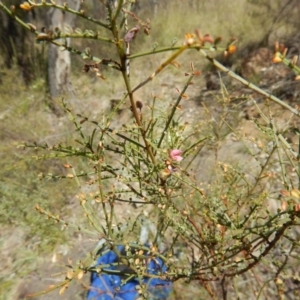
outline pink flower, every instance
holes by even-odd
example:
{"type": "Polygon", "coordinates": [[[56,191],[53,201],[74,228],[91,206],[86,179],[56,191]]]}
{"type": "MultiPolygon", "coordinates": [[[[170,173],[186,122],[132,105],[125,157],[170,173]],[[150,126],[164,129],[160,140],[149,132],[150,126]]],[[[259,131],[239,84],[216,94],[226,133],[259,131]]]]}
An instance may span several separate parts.
{"type": "Polygon", "coordinates": [[[140,28],[138,25],[136,26],[127,32],[124,38],[124,40],[127,44],[128,43],[132,42],[136,35],[140,29],[140,28]]]}
{"type": "Polygon", "coordinates": [[[169,156],[171,159],[171,160],[179,162],[184,158],[180,155],[182,155],[183,151],[178,149],[174,149],[169,151],[169,156]]]}

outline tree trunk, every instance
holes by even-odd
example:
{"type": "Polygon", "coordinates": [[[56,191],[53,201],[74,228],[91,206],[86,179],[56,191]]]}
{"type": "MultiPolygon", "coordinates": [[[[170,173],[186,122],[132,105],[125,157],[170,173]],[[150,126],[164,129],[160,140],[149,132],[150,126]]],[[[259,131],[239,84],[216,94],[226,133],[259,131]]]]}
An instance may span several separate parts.
{"type": "MultiPolygon", "coordinates": [[[[24,80],[25,85],[29,85],[35,76],[34,69],[34,61],[35,59],[33,53],[34,53],[32,43],[33,45],[33,40],[29,32],[22,27],[17,24],[14,20],[1,10],[0,13],[0,54],[4,61],[4,65],[8,68],[12,68],[15,61],[19,68],[24,80]]],[[[21,9],[16,9],[16,14],[19,18],[23,19],[25,23],[29,22],[33,23],[32,19],[36,18],[33,10],[30,13],[22,11],[21,9]]],[[[14,5],[18,8],[19,4],[23,2],[22,0],[15,0],[14,5]]],[[[9,1],[3,1],[5,5],[10,6],[9,1]]]]}
{"type": "MultiPolygon", "coordinates": [[[[64,51],[60,49],[55,45],[49,44],[48,57],[48,74],[49,86],[50,94],[52,101],[56,98],[63,95],[70,90],[70,78],[71,60],[69,51],[64,51]]],[[[53,31],[56,27],[63,31],[64,31],[65,26],[74,27],[75,19],[76,16],[62,11],[57,9],[51,8],[48,12],[48,16],[49,24],[48,29],[53,31]]],[[[69,7],[73,9],[78,10],[80,5],[80,0],[68,0],[67,2],[69,7]]],[[[63,4],[64,1],[60,0],[55,2],[58,4],[63,4]]],[[[62,40],[57,40],[57,42],[65,42],[62,40]]],[[[68,45],[71,40],[67,40],[68,45]]]]}

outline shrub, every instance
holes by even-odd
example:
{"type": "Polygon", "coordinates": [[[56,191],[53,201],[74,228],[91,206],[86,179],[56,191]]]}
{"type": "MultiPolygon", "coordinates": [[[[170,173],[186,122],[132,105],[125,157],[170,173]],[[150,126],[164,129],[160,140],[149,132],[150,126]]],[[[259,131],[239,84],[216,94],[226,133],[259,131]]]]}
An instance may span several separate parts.
{"type": "MultiPolygon", "coordinates": [[[[93,272],[93,277],[111,275],[121,278],[120,289],[133,280],[140,299],[148,299],[149,293],[148,279],[172,282],[183,280],[198,282],[213,299],[231,294],[238,298],[241,293],[245,296],[260,295],[274,296],[274,291],[265,289],[270,282],[277,287],[277,295],[281,297],[285,288],[284,282],[292,279],[291,266],[297,268],[299,256],[297,241],[300,209],[299,203],[299,154],[285,138],[285,134],[292,128],[300,115],[298,109],[246,81],[214,59],[214,53],[233,54],[236,50],[236,38],[222,45],[222,39],[202,34],[198,31],[186,34],[182,44],[162,48],[156,47],[137,53],[129,53],[130,48],[138,35],[151,33],[150,21],[141,19],[131,11],[132,1],[100,1],[107,12],[105,20],[92,19],[82,10],[76,11],[54,2],[24,2],[21,7],[25,10],[38,9],[42,7],[55,8],[82,18],[107,31],[107,36],[102,36],[95,30],[87,30],[58,28],[54,31],[40,32],[14,15],[14,7],[8,8],[0,2],[0,7],[21,25],[35,34],[38,42],[50,43],[79,56],[84,60],[83,69],[84,73],[93,72],[99,81],[123,79],[124,97],[116,102],[111,111],[104,114],[102,120],[91,119],[78,108],[62,100],[64,110],[75,127],[74,142],[53,144],[25,143],[23,147],[43,151],[37,157],[68,159],[64,164],[65,174],[40,174],[41,178],[76,181],[81,190],[77,197],[86,218],[73,224],[37,205],[36,210],[50,220],[99,239],[99,243],[91,253],[76,263],[68,264],[65,278],[60,283],[41,292],[48,292],[60,287],[61,295],[72,281],[81,281],[84,274],[93,272]],[[202,74],[195,66],[200,59],[205,59],[215,67],[249,89],[249,94],[236,100],[221,82],[220,92],[210,98],[214,105],[193,106],[201,112],[180,114],[192,92],[193,83],[202,74]],[[88,48],[80,50],[64,41],[69,38],[95,39],[100,43],[110,44],[111,52],[100,58],[88,48]],[[158,95],[156,90],[152,94],[146,87],[156,81],[164,69],[168,69],[171,75],[163,77],[163,84],[178,85],[176,97],[158,95]],[[255,126],[251,134],[243,132],[242,128],[236,128],[241,109],[245,102],[252,105],[257,114],[251,124],[255,126]],[[156,69],[148,74],[148,69],[134,62],[142,57],[155,57],[160,53],[167,53],[167,57],[156,69]],[[120,124],[119,108],[124,105],[128,108],[127,120],[120,124]],[[279,109],[290,114],[284,125],[280,125],[277,113],[279,109]],[[236,142],[237,150],[229,155],[225,151],[232,139],[236,142]],[[116,256],[107,266],[102,258],[111,253],[116,256]],[[164,270],[154,272],[149,266],[154,261],[164,270]],[[194,51],[193,62],[187,62],[184,53],[194,51]],[[257,284],[253,289],[249,273],[254,275],[257,284]],[[262,95],[264,104],[258,103],[252,98],[262,95]],[[252,288],[239,291],[240,282],[252,288]],[[114,49],[117,53],[117,58],[112,58],[114,49]],[[180,68],[176,72],[171,67],[180,68]]],[[[283,63],[300,75],[296,58],[288,59],[283,45],[276,45],[273,61],[283,63]]]]}

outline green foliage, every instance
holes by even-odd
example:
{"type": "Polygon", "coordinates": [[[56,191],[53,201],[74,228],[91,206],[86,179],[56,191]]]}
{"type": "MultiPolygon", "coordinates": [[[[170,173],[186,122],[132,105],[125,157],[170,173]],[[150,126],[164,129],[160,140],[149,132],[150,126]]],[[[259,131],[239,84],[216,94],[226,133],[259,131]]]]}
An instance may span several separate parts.
{"type": "MultiPolygon", "coordinates": [[[[93,30],[79,29],[57,29],[53,32],[40,32],[16,17],[13,8],[8,8],[0,2],[0,7],[21,25],[35,34],[37,42],[54,44],[81,57],[83,61],[83,70],[94,74],[100,84],[104,84],[107,76],[114,97],[113,81],[122,82],[122,97],[116,106],[98,118],[89,117],[90,112],[78,105],[62,101],[63,108],[73,127],[72,133],[61,140],[57,138],[50,141],[44,138],[47,128],[44,124],[37,124],[22,144],[23,149],[32,151],[36,162],[22,157],[15,163],[5,164],[1,170],[4,181],[1,185],[2,211],[9,212],[3,216],[3,224],[21,218],[30,229],[30,234],[45,240],[44,246],[51,246],[59,238],[61,243],[72,240],[72,232],[80,233],[102,241],[101,248],[114,249],[118,245],[136,249],[134,253],[128,252],[121,260],[139,277],[152,277],[145,270],[145,262],[149,257],[162,259],[168,267],[167,278],[173,281],[196,281],[213,299],[226,298],[227,293],[236,298],[264,293],[265,285],[272,280],[277,287],[277,297],[282,295],[281,283],[292,264],[294,268],[298,268],[299,246],[297,239],[299,220],[299,155],[285,139],[285,135],[300,115],[297,109],[245,80],[218,62],[214,57],[216,52],[231,56],[236,49],[236,38],[220,43],[210,35],[202,36],[200,32],[188,33],[176,43],[151,47],[146,38],[140,38],[142,31],[148,34],[151,30],[149,21],[131,12],[132,1],[120,1],[100,1],[107,14],[101,19],[92,18],[82,11],[74,11],[66,5],[59,5],[54,2],[24,3],[22,9],[57,8],[93,24],[93,30]],[[221,81],[220,93],[209,99],[215,103],[213,107],[203,103],[200,117],[180,113],[193,89],[193,83],[201,74],[190,60],[197,62],[201,60],[206,61],[252,91],[264,97],[265,105],[261,108],[249,93],[236,102],[221,81]],[[245,102],[251,103],[258,114],[253,123],[256,135],[247,134],[237,127],[240,112],[245,102]],[[104,54],[88,47],[80,49],[65,42],[67,38],[87,40],[91,39],[108,46],[111,52],[104,54]],[[76,194],[82,216],[70,221],[68,214],[61,214],[62,203],[76,194]],[[239,275],[249,278],[252,271],[260,278],[256,290],[238,291],[239,275]],[[167,95],[158,96],[148,86],[156,84],[160,77],[177,91],[176,97],[169,88],[167,95]],[[159,55],[164,58],[152,71],[135,64],[137,60],[159,55]],[[275,116],[279,108],[290,114],[283,127],[275,116]],[[224,155],[232,138],[239,147],[232,157],[224,155]],[[40,199],[44,186],[60,186],[59,194],[48,192],[40,199]],[[22,173],[22,186],[14,187],[12,172],[22,173]],[[32,197],[38,217],[32,214],[32,201],[29,206],[24,199],[32,197]],[[56,232],[54,224],[70,233],[63,237],[56,232]],[[130,111],[122,120],[119,114],[123,105],[130,111]],[[161,73],[171,70],[170,78],[161,73]],[[33,172],[39,173],[39,178],[31,177],[33,172]],[[111,69],[104,77],[103,68],[111,69]],[[48,218],[48,222],[42,222],[40,216],[48,218]],[[178,72],[170,68],[181,66],[178,72]],[[138,38],[140,45],[133,47],[138,38]],[[11,205],[18,208],[10,211],[11,205]],[[231,280],[235,287],[231,291],[231,280]],[[40,164],[46,158],[48,163],[40,164]],[[269,276],[265,276],[266,268],[269,276]]],[[[76,263],[70,262],[64,280],[40,293],[60,288],[61,295],[72,281],[81,281],[83,273],[97,271],[93,265],[99,251],[99,246],[76,263]]],[[[278,46],[274,59],[285,64],[298,75],[297,58],[288,59],[284,48],[278,46]]],[[[15,116],[22,113],[30,117],[30,99],[18,106],[15,102],[13,109],[22,111],[7,117],[26,129],[26,122],[15,116]]],[[[147,300],[147,291],[142,286],[141,297],[147,300]]],[[[100,101],[107,101],[106,96],[97,95],[100,101]]],[[[20,148],[13,159],[21,155],[20,148]]],[[[21,137],[16,137],[15,142],[21,142],[21,137]]],[[[110,273],[103,268],[102,273],[110,273]]]]}

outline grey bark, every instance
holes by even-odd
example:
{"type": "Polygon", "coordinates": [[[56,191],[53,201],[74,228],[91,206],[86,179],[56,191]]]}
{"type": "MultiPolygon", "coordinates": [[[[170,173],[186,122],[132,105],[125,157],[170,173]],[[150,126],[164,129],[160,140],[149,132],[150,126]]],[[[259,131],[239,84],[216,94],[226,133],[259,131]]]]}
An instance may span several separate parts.
{"type": "MultiPolygon", "coordinates": [[[[71,59],[69,51],[64,51],[56,46],[49,44],[48,57],[48,72],[49,88],[51,97],[57,97],[65,93],[69,90],[71,85],[70,81],[71,59]]],[[[49,29],[52,30],[57,27],[62,31],[64,31],[65,26],[74,27],[75,21],[75,16],[57,9],[51,8],[48,13],[49,29]]],[[[80,0],[68,0],[67,2],[69,7],[73,9],[78,10],[80,5],[80,0]]],[[[66,1],[58,0],[60,1],[56,1],[57,4],[62,4],[66,1]]],[[[65,42],[59,40],[57,42],[65,42]]],[[[70,43],[69,39],[66,43],[70,43]]]]}

